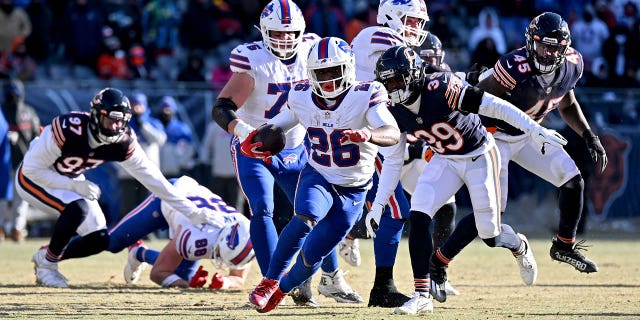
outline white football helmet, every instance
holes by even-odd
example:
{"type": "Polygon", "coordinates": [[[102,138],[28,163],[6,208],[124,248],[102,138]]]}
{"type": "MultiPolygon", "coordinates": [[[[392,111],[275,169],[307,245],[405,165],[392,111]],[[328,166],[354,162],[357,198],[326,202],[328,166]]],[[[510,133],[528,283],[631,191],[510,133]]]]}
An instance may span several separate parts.
{"type": "Polygon", "coordinates": [[[321,97],[329,99],[336,97],[350,88],[355,83],[355,57],[352,48],[344,40],[334,37],[327,37],[320,40],[313,45],[309,53],[307,60],[307,71],[309,75],[309,81],[312,89],[315,94],[321,97]],[[335,71],[332,75],[328,75],[327,72],[335,71]],[[325,70],[333,67],[336,70],[325,70]]]}
{"type": "Polygon", "coordinates": [[[235,222],[227,225],[221,230],[215,245],[213,255],[214,263],[219,266],[225,265],[232,269],[243,269],[247,267],[249,262],[254,259],[255,255],[249,233],[250,226],[249,219],[239,219],[235,222]]]}
{"type": "Polygon", "coordinates": [[[260,19],[260,29],[264,44],[269,51],[278,58],[284,60],[293,57],[296,53],[306,26],[304,18],[301,10],[293,1],[287,0],[273,0],[266,5],[261,14],[260,19]],[[270,31],[294,32],[296,36],[292,39],[278,39],[271,36],[270,31]]]}
{"type": "Polygon", "coordinates": [[[404,37],[406,44],[412,46],[420,46],[424,41],[428,35],[428,31],[424,29],[426,24],[429,20],[427,9],[424,0],[381,0],[378,10],[377,21],[379,24],[386,25],[397,32],[404,37]],[[420,21],[414,26],[407,24],[407,17],[417,18],[420,21]]]}

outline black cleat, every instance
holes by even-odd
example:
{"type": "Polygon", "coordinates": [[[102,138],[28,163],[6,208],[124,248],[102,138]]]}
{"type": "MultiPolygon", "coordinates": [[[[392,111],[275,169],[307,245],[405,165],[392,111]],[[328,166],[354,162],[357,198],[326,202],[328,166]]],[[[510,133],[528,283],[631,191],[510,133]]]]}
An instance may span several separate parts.
{"type": "Polygon", "coordinates": [[[406,302],[411,298],[399,292],[394,285],[389,286],[375,286],[371,289],[369,298],[368,307],[373,307],[394,308],[402,306],[406,302]]]}
{"type": "Polygon", "coordinates": [[[299,286],[293,289],[289,295],[297,306],[305,306],[315,308],[319,306],[314,297],[311,288],[311,278],[309,278],[299,286]]]}
{"type": "Polygon", "coordinates": [[[430,265],[430,293],[435,300],[442,303],[446,301],[446,293],[445,284],[447,280],[447,275],[446,271],[448,266],[443,264],[436,260],[435,256],[433,256],[430,265]]]}
{"type": "Polygon", "coordinates": [[[597,272],[598,268],[595,263],[580,253],[581,250],[587,251],[585,246],[583,244],[585,240],[579,242],[572,245],[564,243],[553,237],[551,249],[550,250],[550,257],[554,260],[572,265],[578,271],[585,273],[597,272]]]}

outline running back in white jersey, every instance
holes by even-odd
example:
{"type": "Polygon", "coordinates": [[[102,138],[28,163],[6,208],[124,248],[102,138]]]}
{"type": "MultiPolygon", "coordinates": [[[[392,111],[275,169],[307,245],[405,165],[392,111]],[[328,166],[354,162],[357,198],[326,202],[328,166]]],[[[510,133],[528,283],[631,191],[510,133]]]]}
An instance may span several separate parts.
{"type": "MultiPolygon", "coordinates": [[[[238,108],[237,115],[241,120],[256,128],[279,113],[285,104],[288,91],[298,83],[305,82],[308,78],[306,64],[308,53],[311,47],[320,38],[315,34],[311,33],[303,35],[302,40],[298,48],[298,53],[291,64],[285,64],[266,49],[262,41],[247,43],[238,46],[231,52],[230,59],[231,71],[239,73],[246,73],[254,79],[254,88],[245,103],[238,108]]],[[[304,140],[304,128],[297,126],[287,132],[285,148],[292,148],[299,145],[304,140]]]]}
{"type": "MultiPolygon", "coordinates": [[[[328,106],[325,100],[312,93],[310,85],[293,88],[289,93],[288,105],[292,113],[307,131],[308,136],[312,145],[308,163],[314,168],[330,183],[342,186],[363,186],[370,180],[375,169],[374,162],[378,147],[370,142],[365,143],[341,142],[343,135],[342,131],[347,129],[376,128],[383,124],[370,122],[375,118],[370,116],[370,112],[378,112],[376,108],[382,108],[386,111],[388,99],[386,89],[379,82],[357,82],[337,98],[335,104],[328,106]]],[[[395,121],[391,120],[391,124],[395,125],[395,121]]]]}
{"type": "Polygon", "coordinates": [[[376,62],[385,50],[395,46],[402,46],[406,45],[402,37],[394,30],[387,27],[379,26],[372,26],[361,30],[351,42],[351,47],[355,54],[356,74],[356,80],[361,81],[371,81],[375,80],[375,74],[376,62]]]}

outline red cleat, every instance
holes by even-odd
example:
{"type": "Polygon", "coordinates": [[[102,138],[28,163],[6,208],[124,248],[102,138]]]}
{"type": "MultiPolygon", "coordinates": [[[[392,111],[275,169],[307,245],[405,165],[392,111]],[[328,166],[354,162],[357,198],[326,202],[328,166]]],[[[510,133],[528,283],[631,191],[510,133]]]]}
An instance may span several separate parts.
{"type": "Polygon", "coordinates": [[[271,297],[263,308],[256,310],[260,313],[266,313],[275,309],[283,300],[287,295],[288,294],[283,293],[279,286],[278,288],[277,286],[277,290],[273,293],[271,297]]]}
{"type": "Polygon", "coordinates": [[[249,301],[254,305],[260,309],[264,308],[267,304],[269,300],[274,293],[278,288],[278,281],[276,280],[269,279],[265,277],[254,289],[249,295],[249,301]]]}

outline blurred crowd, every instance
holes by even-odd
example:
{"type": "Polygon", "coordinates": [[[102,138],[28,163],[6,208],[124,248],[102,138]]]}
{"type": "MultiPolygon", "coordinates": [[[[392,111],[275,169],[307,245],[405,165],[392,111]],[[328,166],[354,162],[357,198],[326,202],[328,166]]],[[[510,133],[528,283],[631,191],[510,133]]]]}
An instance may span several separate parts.
{"type": "MultiPolygon", "coordinates": [[[[261,8],[269,1],[222,0],[0,0],[0,77],[15,77],[22,80],[74,78],[169,80],[209,82],[215,91],[231,76],[227,61],[230,50],[239,43],[261,39],[256,27],[261,8]]],[[[581,85],[592,87],[640,87],[640,0],[533,0],[529,1],[469,0],[435,0],[427,2],[431,20],[427,28],[443,40],[448,62],[454,69],[463,70],[475,62],[491,67],[500,54],[524,45],[523,31],[533,15],[546,11],[558,12],[570,23],[573,44],[584,56],[585,72],[581,85]]],[[[322,36],[337,36],[349,41],[363,28],[374,24],[379,0],[301,0],[297,2],[305,14],[308,31],[322,36]]]]}

